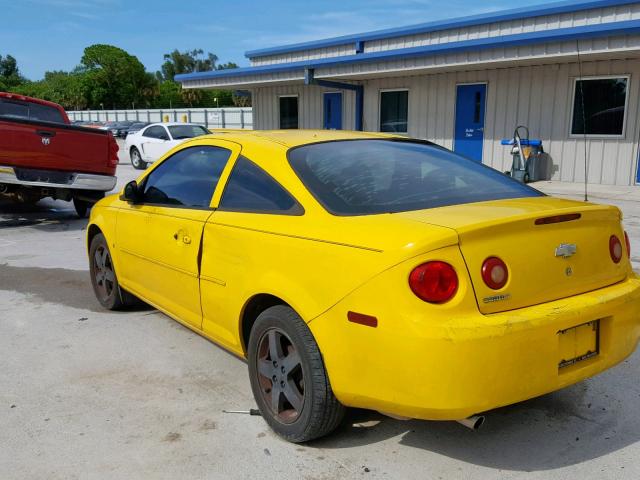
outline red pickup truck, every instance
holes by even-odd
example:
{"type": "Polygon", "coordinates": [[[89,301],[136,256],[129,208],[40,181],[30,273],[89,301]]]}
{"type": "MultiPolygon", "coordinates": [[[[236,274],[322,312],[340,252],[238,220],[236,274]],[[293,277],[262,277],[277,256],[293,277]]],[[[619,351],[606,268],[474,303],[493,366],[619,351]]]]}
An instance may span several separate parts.
{"type": "Polygon", "coordinates": [[[118,162],[118,145],[109,131],[73,126],[62,107],[54,103],[14,94],[0,92],[0,195],[22,203],[34,203],[45,197],[73,201],[78,216],[85,217],[90,206],[115,187],[116,181],[115,173],[118,162]]]}

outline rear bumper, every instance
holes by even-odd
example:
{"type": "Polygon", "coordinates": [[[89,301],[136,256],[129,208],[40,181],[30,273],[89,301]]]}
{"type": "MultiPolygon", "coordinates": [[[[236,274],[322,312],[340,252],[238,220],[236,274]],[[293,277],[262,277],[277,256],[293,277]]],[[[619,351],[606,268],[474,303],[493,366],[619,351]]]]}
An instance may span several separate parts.
{"type": "Polygon", "coordinates": [[[115,187],[117,180],[116,176],[94,174],[67,172],[59,172],[55,171],[20,169],[29,172],[28,178],[19,178],[15,168],[10,166],[4,166],[0,165],[0,184],[7,184],[31,187],[39,187],[61,189],[84,190],[101,191],[106,192],[110,191],[115,187]]]}
{"type": "Polygon", "coordinates": [[[632,275],[624,281],[610,287],[552,302],[493,315],[464,313],[460,315],[451,312],[445,321],[435,318],[419,318],[415,315],[401,313],[402,306],[390,299],[386,310],[381,302],[371,300],[364,304],[358,294],[350,296],[309,324],[320,346],[335,394],[344,405],[375,410],[406,417],[439,420],[454,420],[542,395],[562,388],[593,376],[619,363],[634,351],[640,337],[640,278],[632,275]],[[594,320],[600,320],[600,346],[599,355],[559,369],[561,356],[558,332],[594,320]],[[372,328],[346,322],[346,315],[349,310],[378,315],[378,328],[372,328]]]}

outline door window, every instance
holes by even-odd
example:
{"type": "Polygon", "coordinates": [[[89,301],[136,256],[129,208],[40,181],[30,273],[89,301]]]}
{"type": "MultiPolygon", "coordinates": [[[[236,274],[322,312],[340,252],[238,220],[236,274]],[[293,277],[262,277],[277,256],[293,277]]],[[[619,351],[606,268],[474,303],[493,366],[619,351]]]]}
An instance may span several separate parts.
{"type": "Polygon", "coordinates": [[[153,126],[146,129],[143,134],[144,137],[153,138],[164,140],[169,140],[169,137],[164,127],[160,126],[153,126]]]}
{"type": "Polygon", "coordinates": [[[245,157],[240,156],[237,161],[228,180],[219,208],[222,210],[252,212],[289,214],[298,215],[303,213],[302,207],[297,202],[281,185],[266,172],[245,157]]]}
{"type": "Polygon", "coordinates": [[[176,153],[164,161],[145,178],[143,189],[143,203],[198,208],[209,207],[214,191],[223,170],[232,152],[224,148],[209,146],[197,146],[184,149],[176,153]]]}
{"type": "Polygon", "coordinates": [[[177,125],[168,127],[169,131],[171,135],[174,140],[193,138],[199,136],[206,135],[211,133],[203,127],[199,125],[177,125]]]}

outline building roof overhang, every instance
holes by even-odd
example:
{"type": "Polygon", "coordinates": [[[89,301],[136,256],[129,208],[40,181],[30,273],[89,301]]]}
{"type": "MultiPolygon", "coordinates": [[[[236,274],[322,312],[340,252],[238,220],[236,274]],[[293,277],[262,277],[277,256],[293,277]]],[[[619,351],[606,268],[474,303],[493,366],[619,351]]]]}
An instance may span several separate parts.
{"type": "Polygon", "coordinates": [[[279,75],[284,81],[290,74],[302,78],[306,69],[319,69],[411,58],[435,56],[455,53],[532,45],[568,41],[640,34],[640,20],[624,21],[515,34],[423,46],[341,56],[267,65],[176,75],[175,79],[183,83],[184,87],[194,87],[193,82],[205,80],[212,82],[210,86],[231,87],[231,85],[225,85],[227,79],[234,79],[233,85],[249,86],[253,83],[263,83],[264,74],[279,75]]]}

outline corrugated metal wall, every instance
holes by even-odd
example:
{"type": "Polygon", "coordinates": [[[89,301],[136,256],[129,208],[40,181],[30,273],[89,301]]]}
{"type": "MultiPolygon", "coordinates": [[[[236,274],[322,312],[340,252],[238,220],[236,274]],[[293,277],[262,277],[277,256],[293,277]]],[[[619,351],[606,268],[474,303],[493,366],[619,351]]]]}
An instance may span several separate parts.
{"type": "Polygon", "coordinates": [[[640,3],[578,11],[558,15],[558,14],[530,18],[511,20],[469,27],[450,29],[413,35],[371,41],[365,43],[365,53],[404,48],[493,37],[574,27],[621,21],[634,20],[640,18],[640,3]]]}
{"type": "MultiPolygon", "coordinates": [[[[446,43],[516,34],[549,30],[639,19],[640,15],[640,3],[629,4],[582,10],[561,14],[544,15],[537,17],[502,21],[480,25],[439,30],[411,35],[403,35],[365,42],[364,49],[365,53],[369,53],[404,48],[446,43]]],[[[355,54],[355,41],[346,44],[334,45],[319,48],[283,53],[251,58],[251,64],[255,66],[283,63],[330,57],[336,57],[355,54]]]]}
{"type": "MultiPolygon", "coordinates": [[[[456,84],[462,83],[484,82],[488,84],[483,162],[499,170],[507,170],[512,164],[508,149],[499,143],[502,138],[511,136],[516,125],[523,124],[529,126],[532,137],[542,138],[545,150],[551,155],[554,167],[553,180],[584,182],[584,139],[569,136],[573,83],[579,72],[577,63],[546,65],[387,78],[365,81],[364,126],[367,131],[379,130],[379,93],[381,89],[409,88],[409,135],[434,141],[449,148],[453,147],[456,84]]],[[[628,106],[624,138],[589,138],[586,143],[589,162],[588,181],[594,183],[628,185],[634,183],[638,155],[640,80],[640,62],[636,60],[609,60],[583,63],[583,75],[630,75],[628,106]]],[[[254,114],[256,129],[278,128],[278,95],[299,94],[300,128],[322,128],[322,92],[327,90],[314,86],[293,85],[287,86],[258,88],[254,90],[254,114]]],[[[343,111],[344,128],[354,128],[354,95],[350,92],[345,92],[343,111]]]]}
{"type": "MultiPolygon", "coordinates": [[[[279,96],[286,95],[299,95],[299,129],[323,129],[323,93],[337,90],[314,86],[298,85],[267,87],[254,89],[252,99],[255,125],[255,129],[279,129],[279,96]]],[[[350,91],[343,91],[343,108],[342,113],[343,129],[351,130],[355,128],[355,94],[350,91]]]]}

